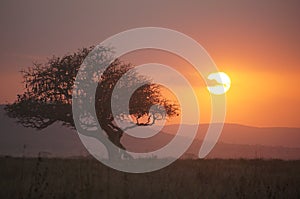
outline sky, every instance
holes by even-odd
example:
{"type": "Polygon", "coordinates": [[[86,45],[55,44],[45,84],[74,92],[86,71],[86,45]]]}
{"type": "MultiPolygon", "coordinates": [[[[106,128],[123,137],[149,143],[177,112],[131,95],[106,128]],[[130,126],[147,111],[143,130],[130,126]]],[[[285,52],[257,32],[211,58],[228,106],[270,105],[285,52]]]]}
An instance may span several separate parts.
{"type": "MultiPolygon", "coordinates": [[[[232,83],[230,90],[226,93],[227,99],[227,113],[226,122],[263,127],[268,126],[300,127],[299,107],[300,97],[300,90],[298,86],[300,82],[300,1],[282,1],[276,0],[272,1],[262,0],[252,1],[248,0],[210,1],[111,1],[27,1],[5,0],[0,2],[0,23],[1,27],[0,36],[1,41],[0,56],[0,104],[14,102],[17,94],[22,92],[22,80],[19,71],[31,65],[33,61],[43,62],[54,55],[61,56],[69,52],[73,52],[79,48],[98,44],[106,38],[115,34],[132,28],[152,26],[170,28],[183,33],[193,38],[203,46],[212,58],[220,70],[225,72],[230,76],[232,83]]],[[[167,54],[155,52],[137,54],[125,57],[136,64],[147,61],[167,63],[184,72],[191,80],[198,91],[199,101],[204,113],[201,121],[205,123],[209,122],[209,97],[202,83],[193,76],[194,72],[183,60],[167,54]]]]}

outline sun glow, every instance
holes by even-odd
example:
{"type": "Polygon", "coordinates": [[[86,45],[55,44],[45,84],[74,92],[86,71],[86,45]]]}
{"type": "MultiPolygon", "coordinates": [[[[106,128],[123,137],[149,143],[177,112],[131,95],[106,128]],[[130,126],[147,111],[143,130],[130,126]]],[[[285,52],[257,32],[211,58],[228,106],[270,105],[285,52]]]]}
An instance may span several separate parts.
{"type": "Polygon", "coordinates": [[[229,76],[226,73],[222,72],[215,72],[217,73],[213,73],[209,74],[207,78],[212,82],[215,82],[213,83],[212,83],[208,86],[207,87],[208,91],[212,94],[217,95],[221,95],[226,93],[230,88],[231,84],[231,80],[229,76]]]}

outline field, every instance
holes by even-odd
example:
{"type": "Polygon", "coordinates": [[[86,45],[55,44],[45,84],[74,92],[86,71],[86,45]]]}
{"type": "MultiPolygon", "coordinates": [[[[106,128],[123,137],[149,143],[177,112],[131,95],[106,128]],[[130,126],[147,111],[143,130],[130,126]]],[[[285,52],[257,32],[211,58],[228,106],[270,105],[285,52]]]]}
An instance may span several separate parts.
{"type": "Polygon", "coordinates": [[[300,198],[300,161],[262,160],[179,160],[164,169],[154,172],[143,174],[131,174],[119,172],[111,169],[92,159],[65,159],[29,158],[16,158],[4,157],[0,159],[0,198],[6,199],[11,198],[26,198],[30,199],[39,198],[102,198],[141,198],[145,199],[150,198],[256,198],[300,198]]]}

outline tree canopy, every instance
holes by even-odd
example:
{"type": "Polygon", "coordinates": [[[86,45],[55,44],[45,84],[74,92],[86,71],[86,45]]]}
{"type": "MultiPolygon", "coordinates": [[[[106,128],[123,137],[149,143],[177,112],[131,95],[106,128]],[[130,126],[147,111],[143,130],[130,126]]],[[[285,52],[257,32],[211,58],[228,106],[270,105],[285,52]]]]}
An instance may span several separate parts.
{"type": "MultiPolygon", "coordinates": [[[[108,138],[117,146],[124,149],[120,141],[124,130],[114,124],[115,119],[127,120],[131,117],[136,118],[130,120],[134,125],[126,128],[132,128],[135,126],[145,126],[154,124],[157,120],[178,115],[179,111],[178,105],[170,101],[164,97],[161,91],[162,86],[151,82],[151,80],[138,74],[134,69],[134,66],[116,59],[109,66],[96,81],[98,85],[95,95],[95,108],[98,121],[101,127],[106,133],[108,138]],[[130,99],[129,106],[129,115],[125,115],[123,108],[124,104],[120,103],[120,107],[116,108],[117,114],[113,116],[112,111],[111,103],[113,91],[121,77],[124,79],[124,75],[126,80],[118,84],[119,91],[117,98],[122,101],[122,93],[127,92],[133,86],[137,84],[141,85],[133,94],[130,99]]],[[[87,56],[94,47],[80,49],[74,53],[59,57],[51,57],[45,64],[35,63],[27,69],[21,71],[23,77],[25,89],[24,93],[17,95],[17,100],[13,103],[6,106],[6,110],[9,116],[17,119],[24,126],[39,129],[45,128],[58,121],[67,126],[75,127],[72,114],[72,95],[75,79],[80,67],[87,56]]],[[[101,49],[102,53],[111,50],[103,47],[101,49]]]]}

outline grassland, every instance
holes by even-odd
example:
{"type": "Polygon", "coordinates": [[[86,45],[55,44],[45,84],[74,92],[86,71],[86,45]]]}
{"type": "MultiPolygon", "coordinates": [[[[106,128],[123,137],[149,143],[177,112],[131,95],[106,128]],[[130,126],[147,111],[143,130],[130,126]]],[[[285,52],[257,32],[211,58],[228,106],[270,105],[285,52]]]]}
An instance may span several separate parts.
{"type": "Polygon", "coordinates": [[[0,198],[6,199],[11,198],[22,198],[26,199],[45,198],[102,198],[138,198],[142,199],[153,198],[259,198],[300,198],[300,161],[260,160],[179,160],[164,169],[154,172],[143,174],[129,174],[113,170],[92,159],[62,159],[22,158],[6,158],[2,157],[0,161],[0,198]]]}

